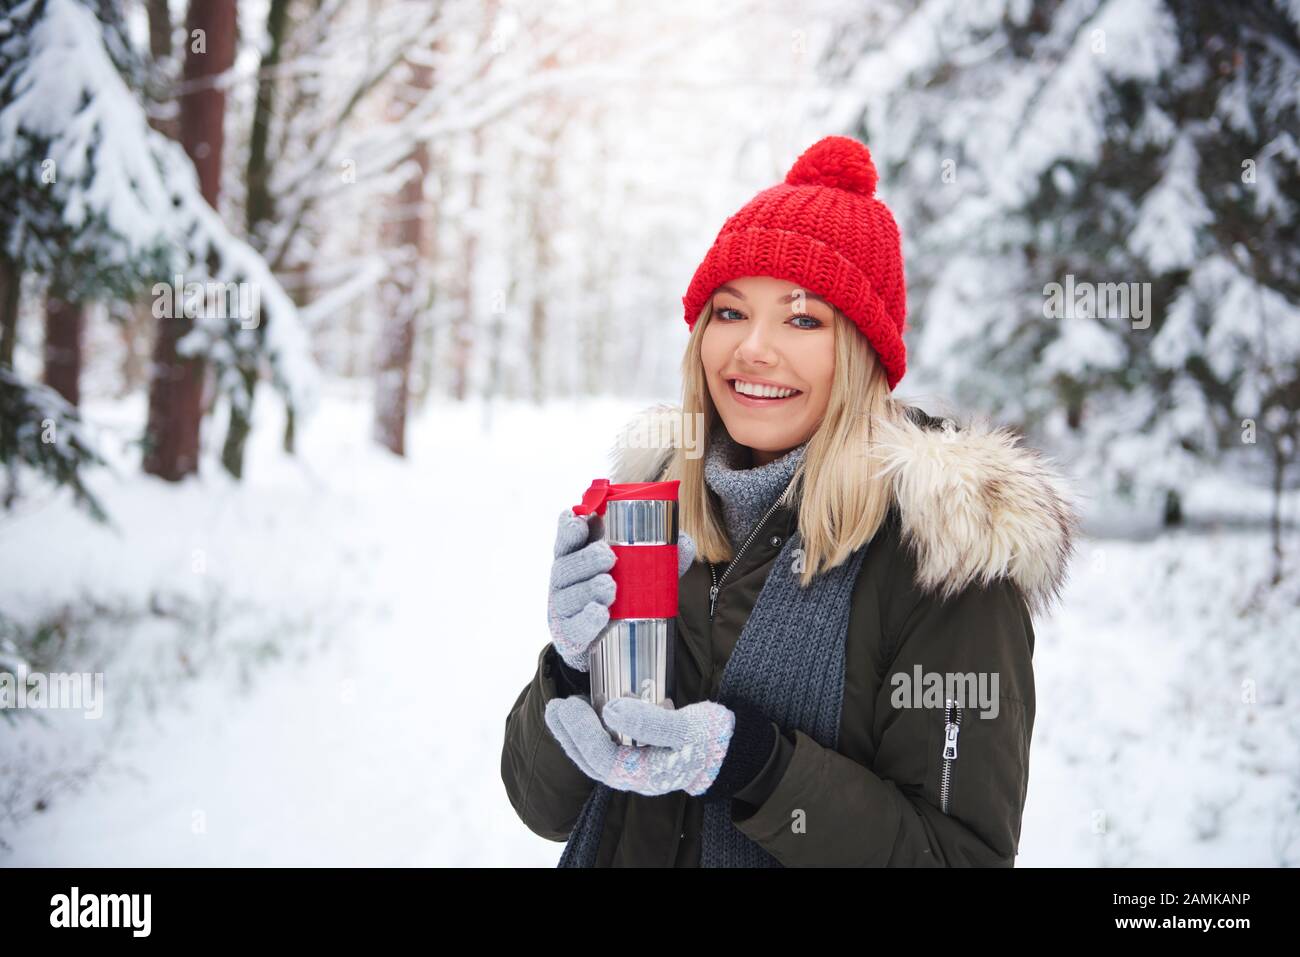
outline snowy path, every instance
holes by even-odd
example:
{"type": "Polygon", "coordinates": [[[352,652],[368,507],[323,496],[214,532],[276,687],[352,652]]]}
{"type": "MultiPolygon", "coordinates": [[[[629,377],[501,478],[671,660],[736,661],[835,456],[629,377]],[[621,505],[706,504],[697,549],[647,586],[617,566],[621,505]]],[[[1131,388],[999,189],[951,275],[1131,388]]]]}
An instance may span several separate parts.
{"type": "MultiPolygon", "coordinates": [[[[57,792],[48,808],[0,831],[12,851],[0,851],[0,865],[554,865],[561,847],[533,836],[514,816],[499,779],[503,720],[546,638],[542,615],[555,517],[604,467],[613,435],[637,403],[508,409],[485,437],[477,407],[440,411],[415,423],[410,462],[398,463],[368,445],[366,402],[331,400],[303,434],[305,468],[272,454],[279,422],[259,423],[249,481],[236,487],[212,470],[200,483],[172,489],[134,475],[103,489],[106,503],[128,535],[97,529],[59,503],[0,527],[0,604],[19,621],[81,588],[146,600],[151,587],[189,587],[199,596],[218,591],[255,604],[260,629],[275,629],[282,656],[254,667],[247,686],[220,655],[151,716],[136,706],[108,754],[110,763],[81,790],[57,792]],[[582,449],[582,458],[561,459],[555,449],[582,449]]],[[[1174,722],[1191,636],[1175,631],[1196,617],[1173,621],[1142,587],[1156,577],[1133,572],[1179,551],[1168,543],[1105,544],[1100,555],[1085,542],[1062,611],[1037,626],[1038,712],[1019,865],[1166,863],[1276,863],[1275,849],[1300,838],[1265,824],[1296,792],[1296,725],[1280,726],[1281,706],[1260,712],[1265,744],[1284,751],[1269,774],[1218,773],[1239,759],[1187,736],[1196,721],[1174,722]],[[1212,803],[1236,797],[1219,824],[1212,803]],[[1197,823],[1219,834],[1198,842],[1197,823]]],[[[1230,703],[1239,681],[1221,666],[1200,691],[1230,703]]],[[[49,761],[17,756],[15,737],[0,728],[0,759],[49,761]]],[[[106,415],[127,422],[140,410],[113,407],[106,415]]],[[[1244,729],[1224,728],[1223,741],[1249,738],[1244,729]]],[[[1191,545],[1210,557],[1228,545],[1191,545]]],[[[1259,667],[1261,704],[1271,675],[1259,667]]]]}

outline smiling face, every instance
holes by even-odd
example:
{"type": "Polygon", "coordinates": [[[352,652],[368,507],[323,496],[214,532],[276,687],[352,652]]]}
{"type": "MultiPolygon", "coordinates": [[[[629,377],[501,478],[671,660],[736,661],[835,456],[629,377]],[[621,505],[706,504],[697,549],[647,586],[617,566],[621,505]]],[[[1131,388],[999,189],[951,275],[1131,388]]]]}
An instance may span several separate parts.
{"type": "Polygon", "coordinates": [[[733,440],[752,449],[755,467],[771,462],[813,435],[828,406],[835,361],[834,314],[831,305],[793,283],[771,277],[747,277],[732,280],[716,289],[712,297],[712,315],[700,341],[700,353],[711,397],[733,440]]]}

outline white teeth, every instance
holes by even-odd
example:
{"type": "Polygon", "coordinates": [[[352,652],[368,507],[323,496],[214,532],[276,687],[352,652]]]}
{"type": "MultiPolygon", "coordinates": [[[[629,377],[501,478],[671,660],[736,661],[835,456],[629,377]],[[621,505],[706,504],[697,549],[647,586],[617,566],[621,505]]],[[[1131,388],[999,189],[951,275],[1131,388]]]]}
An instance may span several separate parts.
{"type": "Polygon", "coordinates": [[[766,398],[782,398],[796,394],[799,390],[754,384],[737,379],[732,381],[737,391],[747,395],[766,398]]]}

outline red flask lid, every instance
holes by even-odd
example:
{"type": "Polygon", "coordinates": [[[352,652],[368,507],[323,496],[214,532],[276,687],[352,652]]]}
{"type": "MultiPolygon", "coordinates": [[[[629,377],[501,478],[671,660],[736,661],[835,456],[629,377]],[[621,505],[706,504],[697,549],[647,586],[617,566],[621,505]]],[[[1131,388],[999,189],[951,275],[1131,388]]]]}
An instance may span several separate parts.
{"type": "Polygon", "coordinates": [[[633,500],[667,500],[674,501],[678,499],[679,480],[655,482],[623,483],[611,484],[608,479],[595,479],[584,494],[581,503],[573,507],[574,515],[584,515],[594,512],[603,516],[605,512],[606,501],[633,500]]]}

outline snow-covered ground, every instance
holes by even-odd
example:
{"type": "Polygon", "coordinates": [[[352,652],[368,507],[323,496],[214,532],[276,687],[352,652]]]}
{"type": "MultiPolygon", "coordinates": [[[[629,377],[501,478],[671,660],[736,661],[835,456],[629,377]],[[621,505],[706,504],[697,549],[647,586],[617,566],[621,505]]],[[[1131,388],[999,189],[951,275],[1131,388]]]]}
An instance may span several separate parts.
{"type": "MultiPolygon", "coordinates": [[[[0,865],[554,865],[562,847],[531,835],[509,806],[498,772],[504,719],[546,639],[543,611],[555,519],[606,467],[616,430],[642,403],[625,401],[440,407],[414,420],[406,462],[387,455],[370,442],[369,394],[333,385],[301,432],[299,457],[277,452],[281,423],[275,399],[263,395],[244,483],[233,483],[210,460],[201,478],[174,486],[139,475],[130,441],[144,419],[143,399],[89,404],[120,469],[93,481],[117,528],[98,527],[57,494],[36,493],[0,525],[0,611],[24,635],[47,625],[41,648],[67,671],[105,671],[105,713],[97,722],[72,712],[28,710],[0,725],[0,865]]],[[[1061,609],[1036,624],[1037,715],[1019,865],[1268,865],[1300,863],[1300,591],[1295,580],[1263,602],[1251,590],[1268,565],[1264,533],[1227,530],[1132,541],[1085,539],[1061,609]]]]}

